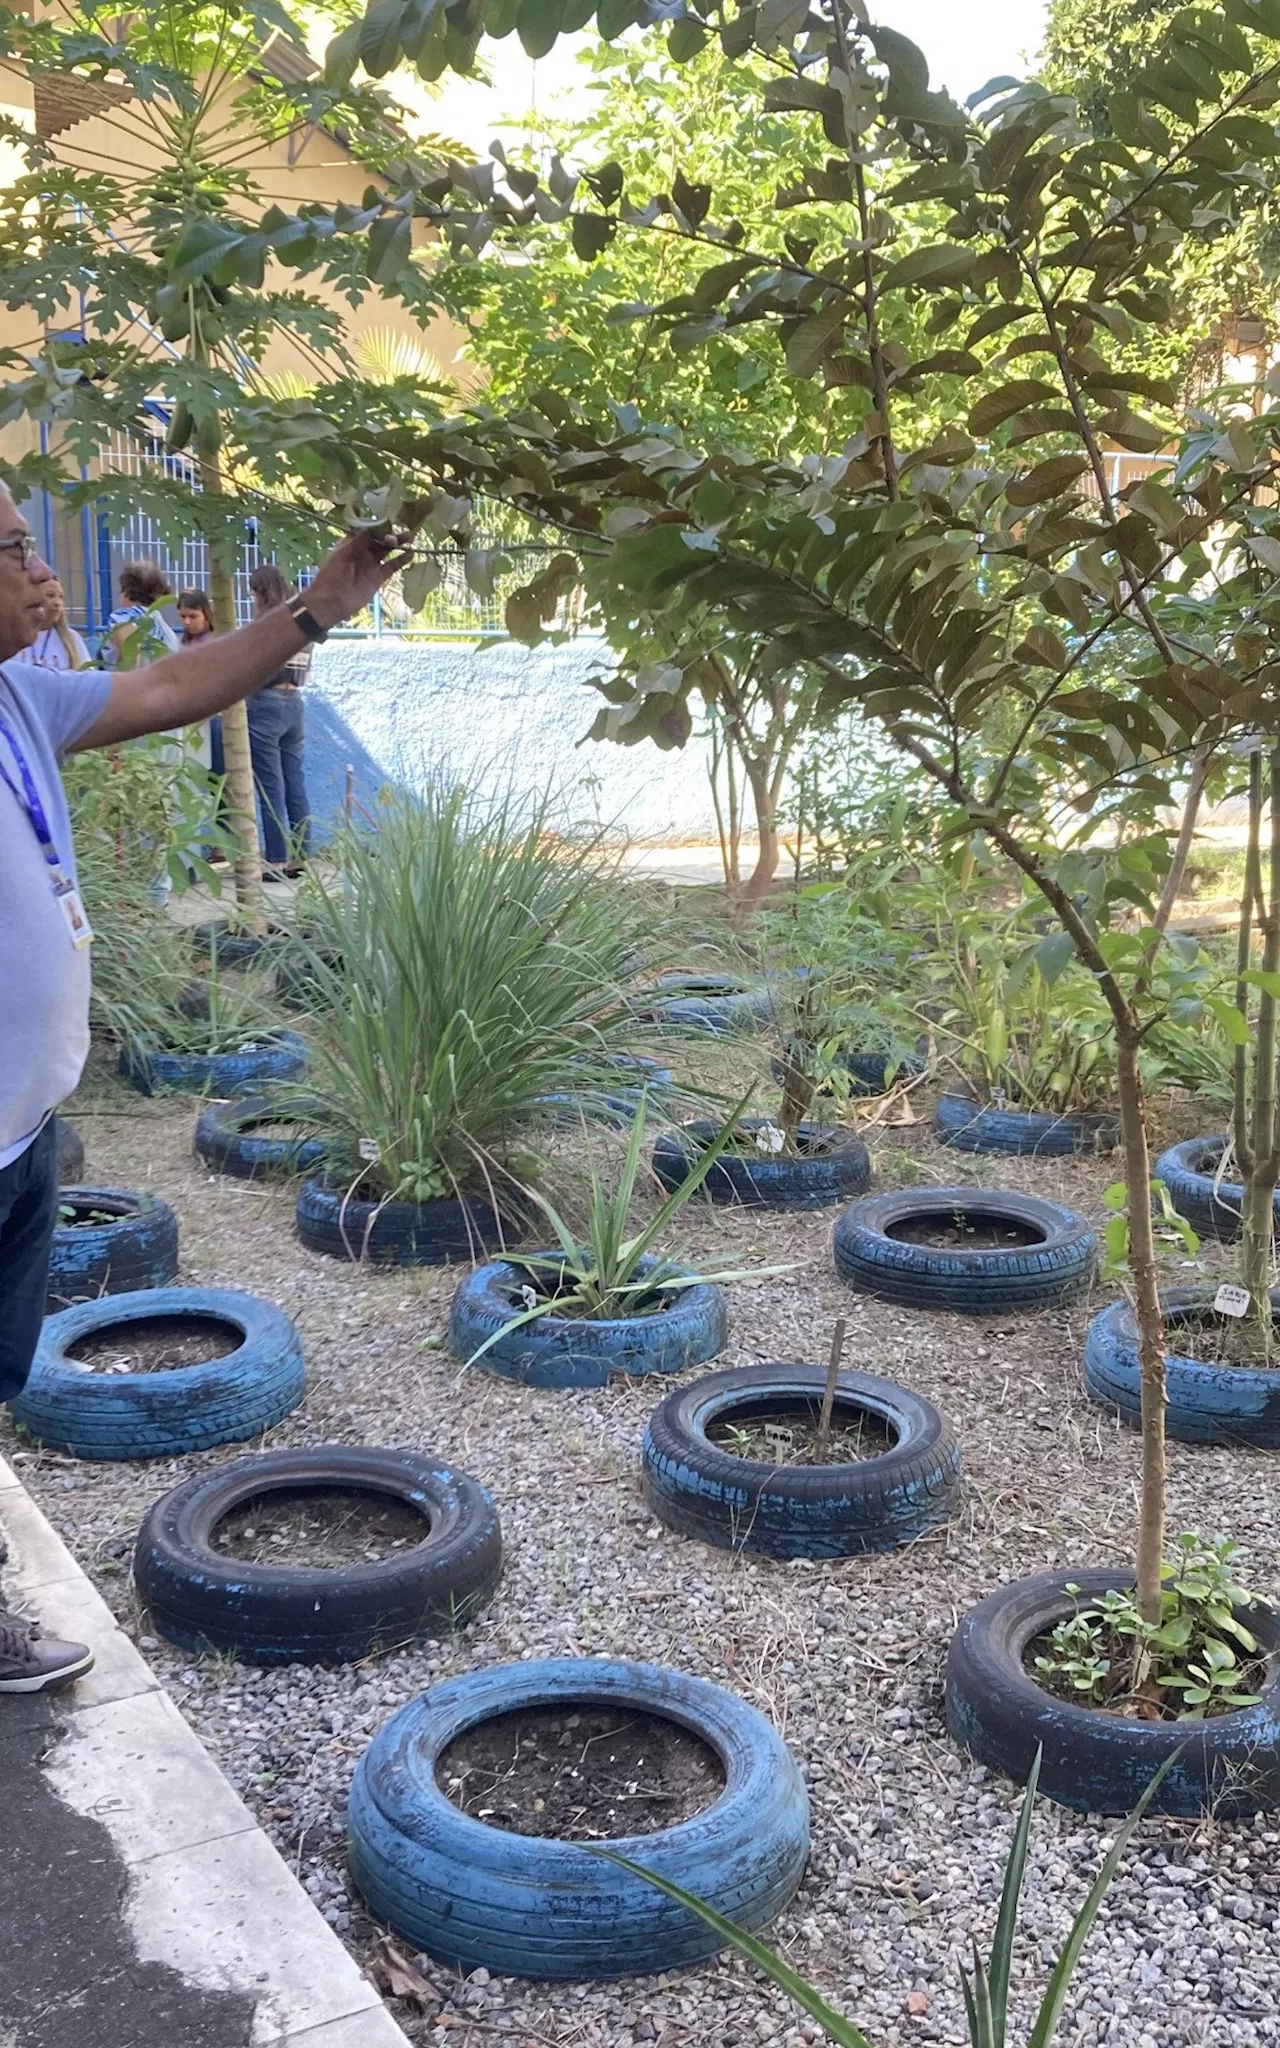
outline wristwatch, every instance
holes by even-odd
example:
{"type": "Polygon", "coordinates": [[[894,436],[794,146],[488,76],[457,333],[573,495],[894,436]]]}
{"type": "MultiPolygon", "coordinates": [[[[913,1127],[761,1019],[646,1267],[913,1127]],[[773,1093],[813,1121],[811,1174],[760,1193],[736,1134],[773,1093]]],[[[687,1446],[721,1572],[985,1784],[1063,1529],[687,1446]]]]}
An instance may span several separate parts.
{"type": "Polygon", "coordinates": [[[287,602],[286,608],[298,629],[310,643],[323,643],[329,636],[329,630],[321,626],[307,606],[305,600],[305,593],[299,593],[287,602]]]}

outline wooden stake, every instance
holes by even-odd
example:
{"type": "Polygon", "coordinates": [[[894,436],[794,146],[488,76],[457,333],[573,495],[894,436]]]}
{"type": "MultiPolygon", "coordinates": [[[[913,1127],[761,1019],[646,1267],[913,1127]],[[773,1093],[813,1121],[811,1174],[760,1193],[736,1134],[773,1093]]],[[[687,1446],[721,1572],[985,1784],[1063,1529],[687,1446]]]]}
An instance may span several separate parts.
{"type": "Polygon", "coordinates": [[[820,1459],[825,1452],[829,1437],[832,1414],[839,1370],[846,1334],[846,1321],[841,1317],[835,1325],[817,1431],[817,1448],[820,1459]]]}

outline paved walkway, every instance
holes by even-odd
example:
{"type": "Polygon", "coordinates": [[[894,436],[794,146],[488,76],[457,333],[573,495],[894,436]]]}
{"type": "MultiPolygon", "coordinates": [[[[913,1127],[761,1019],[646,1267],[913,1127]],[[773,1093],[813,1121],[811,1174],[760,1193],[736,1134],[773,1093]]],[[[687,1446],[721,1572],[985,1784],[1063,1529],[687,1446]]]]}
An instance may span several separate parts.
{"type": "Polygon", "coordinates": [[[375,1991],[314,1907],[5,1462],[0,1458],[0,1525],[10,1549],[2,1580],[6,1604],[37,1615],[56,1633],[90,1642],[98,1662],[86,1679],[59,1696],[0,1698],[0,2048],[286,2048],[408,2048],[375,1991]]]}

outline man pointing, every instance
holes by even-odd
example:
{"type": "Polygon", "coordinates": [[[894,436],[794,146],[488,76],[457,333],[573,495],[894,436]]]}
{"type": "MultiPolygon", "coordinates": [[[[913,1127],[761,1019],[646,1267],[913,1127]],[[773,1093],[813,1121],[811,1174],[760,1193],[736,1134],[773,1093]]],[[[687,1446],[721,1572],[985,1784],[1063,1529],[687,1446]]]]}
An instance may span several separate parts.
{"type": "MultiPolygon", "coordinates": [[[[359,535],[346,540],[328,557],[305,592],[234,633],[130,671],[55,671],[23,661],[45,623],[45,595],[52,576],[11,497],[0,488],[0,1403],[15,1398],[26,1382],[40,1331],[58,1202],[53,1109],[77,1086],[89,1047],[90,933],[78,892],[69,818],[58,770],[59,756],[203,721],[245,697],[336,624],[362,609],[403,560],[391,543],[359,535]]],[[[36,1624],[0,1611],[0,1693],[34,1693],[66,1684],[89,1670],[93,1655],[85,1646],[51,1639],[36,1624]]]]}

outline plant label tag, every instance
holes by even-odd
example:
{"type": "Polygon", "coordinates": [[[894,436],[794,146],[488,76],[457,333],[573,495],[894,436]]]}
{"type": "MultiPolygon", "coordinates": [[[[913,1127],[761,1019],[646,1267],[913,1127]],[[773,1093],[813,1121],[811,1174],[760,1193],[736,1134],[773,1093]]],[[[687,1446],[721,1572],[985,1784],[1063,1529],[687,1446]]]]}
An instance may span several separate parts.
{"type": "Polygon", "coordinates": [[[380,1159],[380,1148],[377,1142],[370,1138],[359,1138],[357,1148],[359,1157],[362,1161],[372,1164],[377,1164],[380,1159]]]}
{"type": "Polygon", "coordinates": [[[1252,1304],[1249,1290],[1232,1283],[1223,1283],[1218,1289],[1214,1298],[1213,1307],[1217,1313],[1241,1319],[1248,1314],[1252,1304]]]}
{"type": "Polygon", "coordinates": [[[777,1449],[789,1449],[794,1443],[794,1435],[791,1430],[781,1426],[765,1424],[762,1433],[766,1441],[773,1447],[777,1449]]]}

